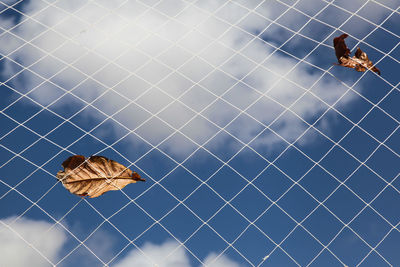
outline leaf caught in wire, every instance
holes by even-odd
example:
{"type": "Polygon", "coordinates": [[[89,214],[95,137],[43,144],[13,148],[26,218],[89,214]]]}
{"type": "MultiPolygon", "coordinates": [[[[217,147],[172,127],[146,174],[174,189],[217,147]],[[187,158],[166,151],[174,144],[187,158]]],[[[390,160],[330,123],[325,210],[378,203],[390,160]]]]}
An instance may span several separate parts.
{"type": "Polygon", "coordinates": [[[362,72],[366,71],[368,69],[377,73],[380,75],[380,70],[376,67],[373,64],[369,59],[366,53],[364,52],[358,47],[353,57],[350,57],[350,51],[347,46],[344,40],[348,35],[343,33],[341,36],[334,38],[334,43],[335,53],[338,60],[340,66],[348,67],[349,68],[353,68],[357,71],[362,72]]]}
{"type": "Polygon", "coordinates": [[[140,177],[140,175],[119,163],[102,156],[92,156],[87,159],[83,156],[79,155],[75,155],[70,157],[62,163],[64,170],[59,171],[56,176],[63,184],[68,191],[76,195],[83,196],[88,196],[91,198],[97,197],[111,190],[119,190],[131,183],[135,183],[138,181],[146,181],[140,177]]]}

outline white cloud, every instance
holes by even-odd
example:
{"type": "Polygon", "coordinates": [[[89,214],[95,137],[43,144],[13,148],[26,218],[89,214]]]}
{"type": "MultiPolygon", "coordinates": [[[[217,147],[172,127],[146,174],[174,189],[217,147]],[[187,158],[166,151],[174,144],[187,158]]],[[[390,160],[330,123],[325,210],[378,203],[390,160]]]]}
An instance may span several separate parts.
{"type": "MultiPolygon", "coordinates": [[[[35,22],[23,23],[13,32],[43,50],[39,50],[28,44],[22,47],[11,35],[5,35],[1,41],[0,52],[5,54],[17,50],[8,57],[27,65],[35,63],[30,69],[36,73],[48,78],[65,67],[63,71],[50,80],[66,89],[80,85],[72,92],[85,100],[100,94],[106,88],[112,88],[124,96],[109,93],[93,105],[110,115],[130,102],[123,97],[136,101],[114,117],[119,121],[132,129],[156,113],[170,126],[155,117],[135,131],[153,145],[157,145],[177,128],[194,119],[179,131],[201,145],[220,129],[196,114],[223,94],[229,87],[234,88],[222,98],[242,110],[275,85],[267,95],[287,107],[303,93],[303,89],[269,72],[266,68],[284,76],[298,61],[278,54],[268,45],[244,31],[259,32],[268,26],[268,21],[247,15],[247,10],[230,1],[217,11],[221,4],[214,1],[198,1],[200,9],[181,1],[170,0],[156,5],[155,10],[150,9],[138,2],[129,1],[118,9],[118,1],[100,1],[98,6],[95,1],[71,3],[58,8],[50,6],[37,13],[39,6],[32,0],[25,8],[27,14],[34,15],[34,19],[54,29],[45,33],[46,28],[35,22]],[[268,56],[268,61],[257,67],[254,62],[260,63],[268,56]],[[216,11],[215,16],[211,16],[203,10],[216,11]],[[246,31],[233,27],[229,23],[236,24],[246,31]],[[61,10],[75,11],[74,16],[61,10]],[[38,61],[39,57],[47,55],[44,50],[51,54],[38,61]],[[162,13],[176,17],[171,19],[162,13]],[[170,8],[173,1],[174,9],[170,8]],[[235,53],[242,49],[241,54],[235,53]],[[237,82],[244,77],[243,82],[237,82]]],[[[220,100],[213,104],[202,114],[223,128],[239,111],[220,100]]],[[[283,109],[275,103],[264,97],[247,112],[265,124],[273,121],[283,109]],[[263,105],[265,98],[272,104],[263,105]]],[[[289,141],[296,139],[305,129],[305,124],[292,116],[284,116],[276,123],[280,134],[289,141]]],[[[245,119],[226,128],[243,141],[253,138],[261,126],[250,119],[245,119]]],[[[63,92],[50,83],[45,83],[30,95],[45,106],[50,103],[63,92]]],[[[310,86],[321,74],[311,74],[305,66],[299,66],[290,73],[291,80],[310,86]]],[[[304,118],[313,116],[324,108],[316,98],[310,98],[306,104],[296,106],[296,113],[304,118]]],[[[174,139],[164,145],[165,149],[173,153],[184,155],[192,151],[196,146],[174,139]]],[[[324,87],[319,92],[320,97],[330,102],[339,97],[342,91],[336,89],[337,84],[322,81],[319,86],[324,87]]],[[[282,141],[271,135],[257,140],[259,144],[273,145],[282,141]]],[[[275,12],[262,5],[257,11],[266,15],[275,12]]],[[[28,72],[23,77],[24,83],[38,79],[28,72]]],[[[15,88],[22,88],[22,80],[15,79],[15,88]]],[[[56,109],[71,104],[65,102],[52,107],[56,109]]],[[[91,118],[100,119],[99,115],[87,114],[91,118]]],[[[13,73],[9,65],[5,71],[13,73]]],[[[7,23],[0,19],[1,25],[7,23]]],[[[248,2],[250,8],[254,2],[248,2]]],[[[113,129],[118,132],[118,126],[113,129]]]]}
{"type": "Polygon", "coordinates": [[[0,220],[0,266],[7,266],[20,267],[29,266],[36,267],[50,265],[49,261],[53,264],[57,263],[58,255],[67,238],[65,232],[59,227],[54,227],[48,231],[52,224],[44,221],[39,221],[21,218],[14,222],[15,217],[10,217],[6,219],[0,220]],[[10,228],[6,226],[10,224],[10,228]]]}
{"type": "Polygon", "coordinates": [[[189,259],[183,247],[178,248],[179,244],[176,242],[170,241],[165,242],[165,243],[158,245],[147,243],[140,248],[142,250],[134,249],[132,250],[114,266],[114,267],[147,266],[170,267],[174,266],[181,267],[190,266],[189,259]],[[174,253],[170,253],[174,251],[174,253]]]}
{"type": "MultiPolygon", "coordinates": [[[[21,218],[14,222],[15,216],[0,220],[0,265],[18,267],[30,266],[34,267],[45,266],[57,263],[60,257],[63,247],[67,242],[68,238],[65,231],[60,226],[53,226],[50,222],[21,218]]],[[[185,249],[175,241],[168,240],[161,244],[146,243],[138,249],[136,248],[131,250],[123,257],[117,258],[117,262],[112,266],[116,267],[140,266],[181,267],[191,266],[189,257],[185,249]]],[[[99,257],[104,258],[110,258],[113,244],[113,237],[104,232],[98,232],[95,239],[86,244],[92,248],[99,257]]],[[[217,253],[211,253],[202,261],[208,266],[216,267],[223,266],[227,266],[238,267],[239,265],[224,255],[222,255],[216,259],[217,253]]],[[[78,253],[69,257],[79,257],[78,261],[84,264],[96,264],[93,259],[87,258],[88,255],[78,253]]]]}
{"type": "MultiPolygon", "coordinates": [[[[167,241],[162,244],[158,245],[147,243],[140,248],[141,251],[134,249],[130,251],[127,255],[114,265],[114,267],[146,266],[171,267],[182,267],[191,266],[186,250],[175,241],[167,241]]],[[[234,267],[239,267],[240,265],[223,254],[217,258],[217,254],[212,252],[203,260],[204,266],[215,267],[223,267],[227,266],[234,267]]]]}

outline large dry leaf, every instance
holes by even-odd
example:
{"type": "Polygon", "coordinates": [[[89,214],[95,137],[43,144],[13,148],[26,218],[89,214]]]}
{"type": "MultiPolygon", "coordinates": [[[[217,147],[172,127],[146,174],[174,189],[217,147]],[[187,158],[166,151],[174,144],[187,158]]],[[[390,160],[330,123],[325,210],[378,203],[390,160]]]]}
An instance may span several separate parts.
{"type": "Polygon", "coordinates": [[[373,66],[373,64],[369,59],[366,53],[364,52],[358,47],[356,52],[354,56],[350,58],[350,51],[347,46],[344,40],[348,35],[343,33],[341,36],[334,38],[334,43],[335,53],[338,60],[340,66],[342,66],[355,69],[356,71],[363,72],[369,69],[379,74],[380,76],[380,71],[377,67],[373,66]]]}
{"type": "Polygon", "coordinates": [[[131,183],[135,183],[138,181],[146,181],[137,174],[116,161],[110,160],[102,156],[92,156],[87,159],[83,156],[79,155],[75,155],[70,157],[62,163],[64,170],[57,173],[57,177],[68,191],[76,195],[83,196],[89,196],[90,198],[97,197],[111,190],[119,190],[131,183]]]}

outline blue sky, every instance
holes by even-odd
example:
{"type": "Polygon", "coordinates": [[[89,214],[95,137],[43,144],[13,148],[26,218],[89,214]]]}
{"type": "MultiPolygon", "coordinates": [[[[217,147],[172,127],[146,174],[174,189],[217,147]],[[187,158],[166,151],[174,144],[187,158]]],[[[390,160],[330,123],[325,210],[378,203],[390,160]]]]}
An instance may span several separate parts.
{"type": "Polygon", "coordinates": [[[15,266],[44,266],[49,265],[72,266],[145,266],[157,263],[163,266],[354,266],[400,265],[399,192],[400,149],[398,69],[399,65],[400,14],[398,1],[324,1],[320,0],[282,1],[183,1],[179,0],[145,1],[58,1],[2,1],[0,5],[0,122],[0,254],[4,264],[15,266]],[[65,158],[74,155],[103,155],[129,167],[147,179],[145,183],[132,184],[94,199],[76,197],[70,193],[54,178],[65,158]],[[345,41],[353,53],[360,46],[381,71],[382,77],[369,71],[364,73],[333,65],[336,60],[331,40],[344,32],[350,35],[345,41]]]}

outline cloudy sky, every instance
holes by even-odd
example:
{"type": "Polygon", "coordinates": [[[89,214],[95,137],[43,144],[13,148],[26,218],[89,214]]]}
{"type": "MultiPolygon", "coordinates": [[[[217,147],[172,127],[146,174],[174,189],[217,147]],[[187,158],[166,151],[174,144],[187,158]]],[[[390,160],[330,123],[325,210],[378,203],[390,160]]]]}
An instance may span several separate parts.
{"type": "Polygon", "coordinates": [[[400,13],[398,0],[343,1],[313,0],[287,1],[283,0],[263,1],[162,0],[146,1],[121,0],[75,1],[66,0],[12,1],[0,0],[0,259],[5,266],[154,266],[258,266],[379,266],[400,264],[400,236],[398,208],[400,204],[400,140],[399,119],[400,13]],[[74,154],[106,156],[138,172],[147,182],[134,184],[93,199],[81,198],[71,194],[54,178],[64,160],[74,154]],[[333,38],[345,32],[350,36],[345,40],[353,53],[359,46],[381,70],[382,77],[369,71],[362,73],[338,66],[332,45],[333,38]]]}

